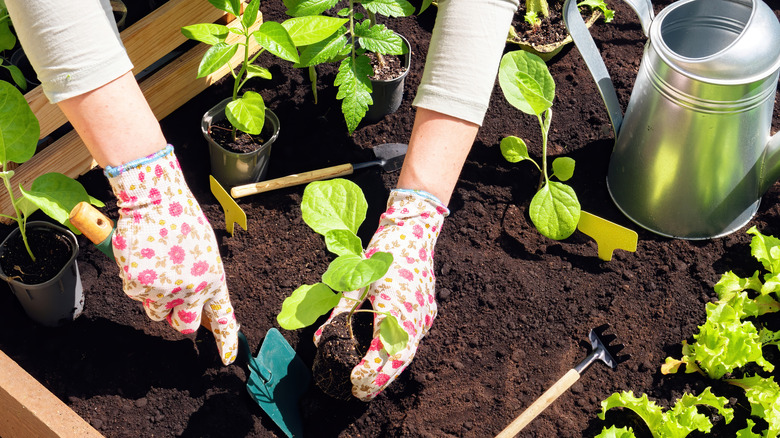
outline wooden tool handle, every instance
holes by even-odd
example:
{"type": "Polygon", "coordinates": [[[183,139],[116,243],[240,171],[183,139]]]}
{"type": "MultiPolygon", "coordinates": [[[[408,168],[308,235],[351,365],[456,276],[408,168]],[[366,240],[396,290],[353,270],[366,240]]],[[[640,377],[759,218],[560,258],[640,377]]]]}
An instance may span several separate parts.
{"type": "Polygon", "coordinates": [[[275,179],[233,187],[230,193],[233,198],[238,198],[250,195],[274,190],[293,186],[310,182],[344,176],[352,174],[353,170],[352,164],[344,164],[321,169],[287,176],[275,179]]]}
{"type": "Polygon", "coordinates": [[[580,375],[575,369],[571,369],[530,406],[502,431],[494,438],[513,438],[528,424],[557,399],[562,394],[567,390],[579,379],[580,375]]]}
{"type": "Polygon", "coordinates": [[[105,241],[111,235],[114,226],[113,221],[106,216],[92,205],[86,202],[80,202],[70,213],[69,217],[71,224],[95,244],[98,245],[105,241]]]}

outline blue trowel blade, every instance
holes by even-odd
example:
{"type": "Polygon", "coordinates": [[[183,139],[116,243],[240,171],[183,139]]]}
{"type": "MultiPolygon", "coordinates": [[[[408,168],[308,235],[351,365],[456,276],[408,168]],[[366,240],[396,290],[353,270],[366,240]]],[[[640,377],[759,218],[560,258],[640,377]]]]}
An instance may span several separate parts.
{"type": "Polygon", "coordinates": [[[311,378],[310,371],[279,331],[272,327],[267,333],[256,359],[247,354],[250,372],[247,382],[247,388],[251,396],[284,433],[290,438],[303,436],[303,427],[298,405],[300,397],[307,391],[311,378]]]}

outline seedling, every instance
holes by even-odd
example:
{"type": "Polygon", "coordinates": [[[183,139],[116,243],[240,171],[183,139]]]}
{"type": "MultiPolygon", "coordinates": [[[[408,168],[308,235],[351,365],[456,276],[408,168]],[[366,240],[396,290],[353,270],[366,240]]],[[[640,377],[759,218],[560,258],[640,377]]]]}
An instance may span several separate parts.
{"type": "Polygon", "coordinates": [[[389,356],[402,350],[408,342],[408,334],[401,327],[396,317],[389,313],[360,308],[361,303],[367,298],[368,286],[385,275],[394,260],[392,254],[384,252],[375,252],[368,257],[363,248],[361,240],[356,234],[366,215],[367,203],[362,191],[356,184],[343,178],[311,183],[305,187],[301,208],[304,221],[316,232],[324,237],[328,250],[337,255],[323,275],[321,283],[300,286],[284,301],[277,320],[281,327],[290,330],[300,329],[316,322],[319,317],[332,310],[343,298],[355,302],[347,315],[347,324],[353,339],[351,319],[356,312],[371,312],[385,316],[379,327],[380,339],[389,356]],[[354,299],[344,295],[346,291],[362,290],[360,298],[354,299]]]}
{"type": "Polygon", "coordinates": [[[225,25],[209,23],[198,24],[182,27],[181,32],[188,38],[211,45],[210,49],[204,54],[198,69],[197,78],[203,78],[213,73],[229,63],[238,50],[243,50],[244,56],[237,73],[233,70],[234,66],[230,66],[234,81],[232,93],[232,100],[225,109],[226,117],[233,127],[232,133],[234,141],[238,130],[253,135],[260,135],[265,122],[265,103],[259,92],[247,91],[239,98],[239,92],[251,78],[272,79],[269,69],[253,64],[257,57],[265,51],[287,61],[298,62],[298,53],[292,39],[285,28],[281,24],[271,21],[265,22],[255,31],[251,31],[259,16],[260,0],[251,0],[241,15],[242,0],[208,0],[212,5],[221,10],[240,18],[240,27],[230,29],[225,25]],[[262,48],[250,58],[250,38],[255,38],[262,48]],[[242,35],[243,41],[232,44],[225,41],[230,32],[242,35]]]}
{"type": "MultiPolygon", "coordinates": [[[[346,19],[345,23],[327,38],[320,42],[303,48],[296,67],[308,67],[311,80],[316,83],[316,65],[332,62],[341,63],[333,85],[338,87],[337,99],[342,99],[342,111],[350,134],[357,128],[373,101],[371,94],[372,88],[370,77],[374,75],[371,61],[366,52],[373,52],[382,64],[384,55],[403,55],[407,50],[400,36],[384,25],[376,22],[376,15],[391,17],[405,17],[414,13],[415,7],[406,0],[394,0],[390,2],[381,2],[365,0],[350,0],[347,7],[338,11],[337,15],[346,19]],[[366,11],[365,15],[356,9],[359,4],[366,11]]],[[[315,16],[335,7],[339,2],[335,0],[285,0],[289,15],[296,17],[315,16]]],[[[430,5],[430,1],[424,1],[421,10],[430,5]]]]}
{"type": "MultiPolygon", "coordinates": [[[[524,18],[526,22],[536,28],[541,24],[541,19],[544,18],[549,17],[550,14],[547,0],[526,0],[525,5],[526,14],[525,14],[524,18]]],[[[599,9],[604,16],[604,20],[608,23],[611,22],[614,17],[614,11],[609,9],[605,1],[603,0],[585,0],[576,4],[579,7],[587,6],[591,9],[599,9]]]]}
{"type": "MultiPolygon", "coordinates": [[[[0,52],[4,52],[11,49],[16,46],[17,41],[16,37],[11,29],[11,20],[4,2],[0,2],[0,52]]],[[[0,66],[8,70],[14,83],[23,91],[27,89],[27,82],[22,71],[17,66],[10,63],[3,57],[0,61],[0,66]]]]}
{"type": "Polygon", "coordinates": [[[548,175],[547,157],[547,145],[552,113],[551,107],[555,96],[555,83],[544,61],[537,56],[522,50],[506,53],[501,60],[499,71],[499,83],[505,97],[510,104],[524,113],[536,116],[540,124],[542,137],[542,166],[530,157],[526,143],[515,135],[501,139],[500,148],[504,158],[513,163],[525,160],[533,163],[541,173],[539,187],[530,204],[529,213],[532,221],[541,234],[555,240],[561,240],[570,236],[575,230],[580,217],[581,208],[574,189],[563,183],[573,176],[575,161],[568,157],[560,157],[555,159],[552,164],[553,175],[548,175]],[[556,177],[559,181],[550,181],[552,176],[556,177]]]}
{"type": "Polygon", "coordinates": [[[25,247],[32,260],[36,260],[27,240],[26,225],[28,217],[39,209],[52,218],[65,225],[76,234],[81,233],[69,223],[69,212],[80,202],[85,201],[100,207],[105,206],[102,202],[90,196],[79,182],[60,173],[53,172],[40,175],[33,182],[29,191],[19,186],[21,196],[17,198],[12,190],[11,181],[14,171],[7,168],[11,162],[19,164],[26,162],[34,155],[40,133],[39,123],[20,91],[8,82],[0,81],[0,161],[2,168],[0,175],[14,209],[14,215],[0,214],[0,216],[14,221],[18,224],[25,247]]]}

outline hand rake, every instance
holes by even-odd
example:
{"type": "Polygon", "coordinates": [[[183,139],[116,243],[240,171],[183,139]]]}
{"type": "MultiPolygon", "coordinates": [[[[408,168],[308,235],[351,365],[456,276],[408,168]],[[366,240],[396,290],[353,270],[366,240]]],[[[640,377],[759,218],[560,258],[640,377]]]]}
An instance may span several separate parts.
{"type": "Polygon", "coordinates": [[[624,344],[617,344],[610,346],[609,344],[616,339],[616,335],[605,335],[604,333],[609,327],[608,323],[591,330],[589,334],[592,350],[590,354],[576,366],[570,370],[500,433],[495,438],[509,438],[514,437],[528,424],[549,406],[578,380],[583,372],[589,368],[596,360],[601,360],[611,368],[615,369],[618,363],[623,362],[628,359],[629,355],[617,356],[617,352],[624,348],[624,344]]]}

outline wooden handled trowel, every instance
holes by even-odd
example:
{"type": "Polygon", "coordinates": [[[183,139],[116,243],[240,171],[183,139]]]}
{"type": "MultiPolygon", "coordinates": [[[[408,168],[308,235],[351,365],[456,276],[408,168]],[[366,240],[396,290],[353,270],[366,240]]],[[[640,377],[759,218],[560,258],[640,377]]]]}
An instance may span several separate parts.
{"type": "Polygon", "coordinates": [[[407,145],[399,143],[385,143],[372,148],[377,160],[360,163],[349,163],[273,179],[234,187],[229,191],[232,197],[237,198],[321,180],[323,180],[350,175],[356,170],[379,165],[386,172],[394,171],[401,168],[407,149],[407,145]]]}
{"type": "MultiPolygon", "coordinates": [[[[279,331],[274,327],[267,332],[257,356],[253,358],[245,334],[238,332],[239,344],[238,361],[246,364],[249,371],[247,382],[247,389],[251,397],[288,437],[303,437],[303,427],[298,405],[298,401],[308,388],[311,378],[310,371],[279,331]]],[[[114,260],[113,250],[111,240],[114,230],[113,221],[87,202],[81,202],[70,212],[70,222],[110,258],[114,260]]],[[[201,323],[206,328],[211,329],[204,315],[201,323]]]]}

